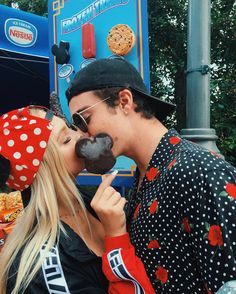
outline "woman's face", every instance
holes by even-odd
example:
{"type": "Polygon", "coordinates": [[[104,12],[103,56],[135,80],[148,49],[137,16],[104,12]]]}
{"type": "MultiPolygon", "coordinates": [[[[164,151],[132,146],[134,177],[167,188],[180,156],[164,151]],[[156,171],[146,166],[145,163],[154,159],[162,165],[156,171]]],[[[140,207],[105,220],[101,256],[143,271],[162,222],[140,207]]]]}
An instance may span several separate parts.
{"type": "Polygon", "coordinates": [[[84,161],[76,156],[75,149],[75,145],[78,139],[86,135],[81,131],[80,130],[76,131],[70,129],[66,124],[64,120],[56,116],[53,116],[51,123],[53,127],[52,131],[52,135],[56,140],[59,146],[61,153],[64,157],[65,161],[67,165],[67,168],[70,173],[75,176],[85,168],[84,163],[84,161]]]}

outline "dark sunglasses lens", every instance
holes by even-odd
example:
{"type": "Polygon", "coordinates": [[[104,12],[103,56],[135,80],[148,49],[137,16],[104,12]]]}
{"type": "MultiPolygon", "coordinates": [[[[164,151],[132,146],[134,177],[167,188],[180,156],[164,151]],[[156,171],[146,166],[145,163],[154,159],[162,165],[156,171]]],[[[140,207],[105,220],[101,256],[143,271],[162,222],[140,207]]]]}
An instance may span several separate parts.
{"type": "Polygon", "coordinates": [[[86,132],[88,131],[88,128],[86,123],[83,118],[79,115],[75,113],[72,117],[74,125],[80,129],[81,131],[86,132]]]}
{"type": "Polygon", "coordinates": [[[70,124],[69,127],[71,130],[76,131],[79,129],[73,124],[70,124]]]}
{"type": "Polygon", "coordinates": [[[70,122],[66,119],[65,118],[65,122],[67,126],[67,127],[74,131],[77,131],[78,128],[72,123],[70,122]]]}

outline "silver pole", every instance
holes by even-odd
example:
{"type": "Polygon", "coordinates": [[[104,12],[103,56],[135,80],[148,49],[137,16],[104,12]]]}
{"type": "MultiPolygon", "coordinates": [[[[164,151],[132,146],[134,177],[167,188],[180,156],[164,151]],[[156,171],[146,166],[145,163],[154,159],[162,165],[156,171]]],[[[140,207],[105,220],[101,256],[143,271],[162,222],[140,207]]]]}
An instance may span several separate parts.
{"type": "Polygon", "coordinates": [[[189,0],[188,13],[188,37],[187,60],[187,99],[186,103],[187,119],[187,128],[182,130],[181,133],[184,137],[193,141],[214,152],[219,153],[216,143],[217,137],[214,129],[210,128],[210,30],[211,26],[210,7],[211,3],[210,0],[189,0]]]}

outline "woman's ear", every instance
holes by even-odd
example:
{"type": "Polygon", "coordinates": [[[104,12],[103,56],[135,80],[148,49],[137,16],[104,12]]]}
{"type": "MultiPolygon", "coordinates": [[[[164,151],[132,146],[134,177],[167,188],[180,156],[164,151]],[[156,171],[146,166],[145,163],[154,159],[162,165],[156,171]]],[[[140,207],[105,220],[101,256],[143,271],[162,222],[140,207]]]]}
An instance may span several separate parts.
{"type": "Polygon", "coordinates": [[[10,161],[1,155],[0,156],[0,188],[4,188],[6,184],[7,179],[9,178],[10,172],[10,161]]]}
{"type": "Polygon", "coordinates": [[[127,89],[126,89],[119,91],[119,104],[122,111],[126,114],[128,114],[131,109],[133,109],[133,104],[134,104],[133,100],[133,96],[131,91],[127,89]]]}

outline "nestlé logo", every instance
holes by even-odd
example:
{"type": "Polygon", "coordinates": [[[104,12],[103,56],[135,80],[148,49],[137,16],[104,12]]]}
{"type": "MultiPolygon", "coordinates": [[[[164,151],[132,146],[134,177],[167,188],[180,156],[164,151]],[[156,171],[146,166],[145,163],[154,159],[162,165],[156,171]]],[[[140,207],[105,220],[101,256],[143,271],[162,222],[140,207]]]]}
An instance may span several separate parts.
{"type": "Polygon", "coordinates": [[[18,19],[10,18],[5,21],[5,34],[8,40],[15,45],[23,47],[29,47],[35,44],[35,43],[37,39],[37,31],[36,27],[32,24],[28,22],[18,19]]]}

